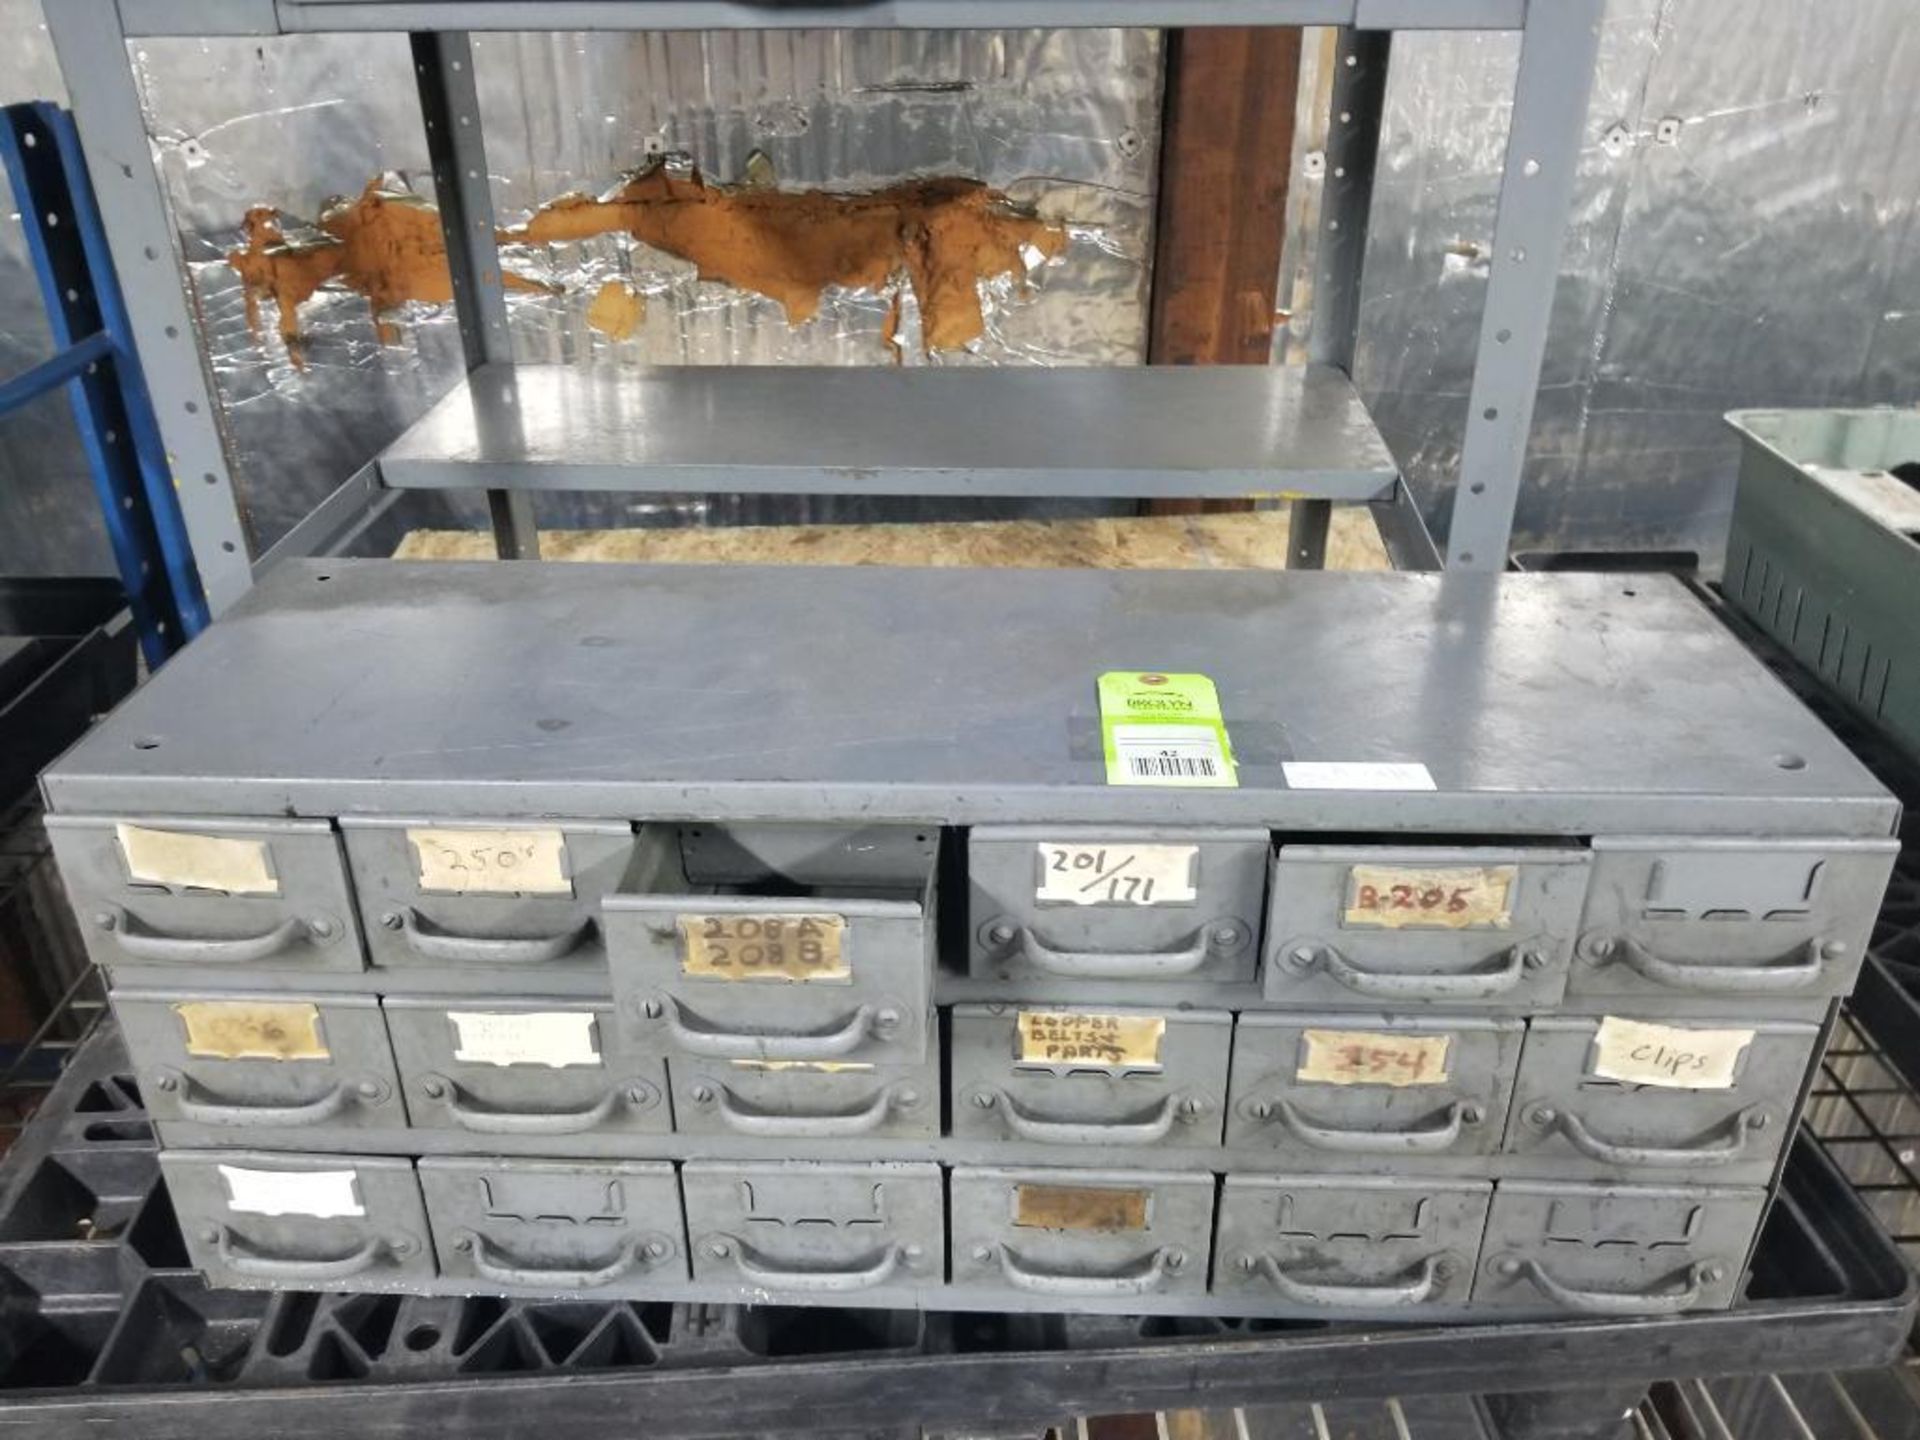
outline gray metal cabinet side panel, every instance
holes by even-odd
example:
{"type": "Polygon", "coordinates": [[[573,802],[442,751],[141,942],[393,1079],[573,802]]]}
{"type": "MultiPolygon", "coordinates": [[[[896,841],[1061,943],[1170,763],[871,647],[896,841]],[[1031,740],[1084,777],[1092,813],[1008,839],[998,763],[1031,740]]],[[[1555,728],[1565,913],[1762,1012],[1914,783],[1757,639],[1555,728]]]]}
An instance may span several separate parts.
{"type": "Polygon", "coordinates": [[[688,1278],[679,1184],[671,1163],[430,1157],[419,1161],[418,1176],[430,1221],[441,1275],[489,1288],[557,1293],[625,1294],[664,1280],[679,1281],[688,1278]]]}
{"type": "Polygon", "coordinates": [[[49,837],[90,958],[111,971],[133,974],[156,965],[205,967],[231,973],[239,984],[253,970],[359,972],[364,966],[356,913],[337,836],[328,822],[315,820],[209,819],[182,817],[96,817],[51,814],[45,818],[49,837]],[[277,893],[249,894],[133,881],[117,832],[120,823],[158,831],[234,840],[264,846],[277,893]]]}

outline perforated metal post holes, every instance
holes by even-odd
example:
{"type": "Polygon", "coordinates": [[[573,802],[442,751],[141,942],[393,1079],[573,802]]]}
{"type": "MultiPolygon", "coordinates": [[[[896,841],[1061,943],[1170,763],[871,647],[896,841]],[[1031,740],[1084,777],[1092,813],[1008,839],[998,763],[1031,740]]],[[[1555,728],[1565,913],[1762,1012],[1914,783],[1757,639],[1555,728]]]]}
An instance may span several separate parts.
{"type": "Polygon", "coordinates": [[[969,833],[969,970],[975,977],[1007,979],[1044,994],[1046,984],[1183,980],[1246,982],[1255,976],[1269,837],[1264,831],[1143,827],[980,826],[969,833]]]}
{"type": "Polygon", "coordinates": [[[360,1156],[310,1156],[224,1151],[163,1151],[160,1161],[192,1262],[216,1285],[243,1288],[348,1288],[403,1291],[435,1275],[426,1216],[411,1160],[360,1156]]]}
{"type": "Polygon", "coordinates": [[[48,815],[46,826],[91,959],[117,973],[159,966],[198,971],[200,985],[210,971],[232,972],[239,985],[251,971],[359,971],[365,964],[339,840],[325,821],[72,816],[48,815]]]}
{"type": "Polygon", "coordinates": [[[1547,848],[1285,845],[1277,853],[1270,893],[1263,971],[1264,993],[1271,1003],[1327,1008],[1360,1005],[1467,1005],[1505,1009],[1548,1008],[1562,997],[1590,866],[1585,850],[1547,848]]]}

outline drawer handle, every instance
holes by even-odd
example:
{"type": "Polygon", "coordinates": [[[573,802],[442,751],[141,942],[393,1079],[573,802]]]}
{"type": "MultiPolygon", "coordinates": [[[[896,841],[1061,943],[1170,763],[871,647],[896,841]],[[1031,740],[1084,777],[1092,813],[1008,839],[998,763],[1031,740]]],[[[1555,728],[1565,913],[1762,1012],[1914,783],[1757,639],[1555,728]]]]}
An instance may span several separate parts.
{"type": "Polygon", "coordinates": [[[669,998],[668,1028],[674,1043],[687,1053],[706,1058],[812,1060],[834,1059],[855,1052],[873,1030],[890,1030],[898,1021],[897,1011],[876,1011],[875,1006],[863,1004],[834,1026],[820,1031],[793,1033],[728,1032],[693,1023],[678,1001],[669,998]]]}
{"type": "Polygon", "coordinates": [[[1666,1315],[1683,1313],[1698,1304],[1706,1286],[1723,1278],[1723,1271],[1715,1264],[1695,1264],[1689,1267],[1680,1288],[1634,1292],[1600,1291],[1572,1287],[1556,1279],[1536,1260],[1511,1258],[1499,1263],[1500,1274],[1527,1280],[1546,1297],[1562,1308],[1585,1314],[1607,1316],[1666,1315]]]}
{"type": "Polygon", "coordinates": [[[601,1126],[611,1117],[623,1098],[639,1107],[649,1099],[648,1091],[638,1086],[610,1090],[589,1108],[575,1111],[521,1111],[481,1108],[462,1102],[459,1088],[442,1077],[434,1076],[423,1081],[423,1089],[438,1081],[446,1111],[459,1126],[475,1133],[556,1135],[586,1132],[601,1126]]]}
{"type": "Polygon", "coordinates": [[[997,1248],[1000,1267],[1007,1282],[1017,1288],[1035,1293],[1071,1296],[1122,1296],[1149,1293],[1161,1288],[1172,1273],[1185,1266],[1184,1252],[1170,1248],[1157,1249],[1149,1257],[1112,1272],[1052,1271],[1035,1269],[1021,1259],[1011,1247],[1002,1245],[997,1248]]]}
{"type": "Polygon", "coordinates": [[[918,1099],[914,1092],[885,1087],[864,1107],[850,1112],[815,1114],[772,1113],[741,1109],[729,1087],[700,1084],[692,1088],[691,1095],[696,1102],[713,1104],[722,1123],[735,1133],[766,1138],[832,1138],[865,1135],[883,1127],[895,1105],[904,1107],[918,1099]]]}
{"type": "Polygon", "coordinates": [[[984,1090],[976,1093],[975,1102],[983,1108],[996,1108],[1002,1116],[1007,1129],[1020,1139],[1034,1142],[1085,1145],[1111,1144],[1128,1145],[1151,1145],[1165,1140],[1182,1114],[1183,1101],[1177,1095],[1166,1096],[1148,1119],[1115,1122],[1071,1121],[1039,1116],[1021,1108],[1011,1096],[1002,1091],[984,1090]]]}
{"type": "MultiPolygon", "coordinates": [[[[302,1126],[322,1124],[334,1119],[344,1112],[357,1093],[343,1081],[313,1101],[291,1104],[260,1105],[196,1098],[192,1093],[193,1081],[169,1072],[160,1077],[160,1088],[178,1090],[177,1105],[182,1117],[190,1122],[219,1125],[302,1126]]],[[[373,1084],[369,1099],[380,1099],[383,1087],[373,1084]]]]}
{"type": "Polygon", "coordinates": [[[1829,945],[1817,939],[1809,941],[1780,962],[1754,966],[1727,966],[1676,962],[1658,957],[1632,938],[1602,940],[1592,948],[1595,956],[1603,960],[1620,959],[1645,979],[1672,989],[1702,992],[1790,991],[1817,983],[1824,973],[1823,959],[1844,954],[1844,948],[1837,944],[1829,945]]]}
{"type": "Polygon", "coordinates": [[[640,1262],[646,1252],[638,1238],[623,1244],[606,1264],[593,1268],[570,1269],[520,1265],[507,1258],[479,1234],[470,1232],[454,1238],[454,1248],[467,1253],[474,1271],[484,1280],[496,1284],[561,1289],[592,1289],[610,1284],[632,1271],[640,1262]]]}
{"type": "Polygon", "coordinates": [[[238,938],[218,938],[168,935],[145,928],[125,910],[108,910],[95,919],[114,935],[119,949],[132,959],[156,963],[255,963],[282,954],[312,934],[319,939],[332,932],[330,921],[325,933],[297,917],[289,917],[267,932],[238,938]]]}
{"type": "Polygon", "coordinates": [[[426,920],[409,907],[383,914],[382,924],[401,932],[409,949],[424,959],[445,963],[472,963],[528,965],[549,963],[568,957],[585,946],[595,930],[591,919],[559,934],[528,938],[487,937],[452,933],[426,920]]]}
{"type": "Polygon", "coordinates": [[[1191,974],[1203,967],[1209,958],[1211,943],[1208,930],[1198,932],[1192,944],[1182,950],[1157,952],[1079,952],[1051,948],[1027,927],[1021,927],[1016,934],[1014,952],[1038,969],[1068,978],[1145,979],[1176,977],[1191,974]]]}
{"type": "Polygon", "coordinates": [[[1423,1260],[1411,1278],[1399,1283],[1309,1282],[1290,1275],[1271,1253],[1248,1257],[1251,1268],[1263,1276],[1290,1302],[1303,1305],[1367,1307],[1383,1308],[1419,1305],[1431,1301],[1442,1279],[1440,1256],[1429,1256],[1423,1260]]]}
{"type": "Polygon", "coordinates": [[[1507,950],[1505,963],[1497,970],[1457,974],[1408,974],[1371,971],[1355,965],[1330,944],[1303,945],[1285,952],[1280,963],[1289,970],[1304,973],[1323,965],[1329,977],[1347,989],[1370,997],[1397,1000],[1431,1000],[1454,1001],[1483,1000],[1506,994],[1518,987],[1529,970],[1536,969],[1544,962],[1538,952],[1519,944],[1507,950]]]}
{"type": "Polygon", "coordinates": [[[1525,1113],[1530,1125],[1557,1131],[1581,1154],[1600,1163],[1617,1166],[1722,1166],[1746,1158],[1749,1136],[1766,1126],[1767,1116],[1760,1109],[1747,1109],[1730,1118],[1724,1137],[1700,1147],[1656,1147],[1616,1143],[1594,1133],[1577,1114],[1541,1105],[1525,1113]]]}
{"type": "Polygon", "coordinates": [[[341,1281],[367,1272],[384,1262],[391,1247],[396,1255],[409,1246],[406,1242],[392,1248],[383,1237],[372,1237],[355,1250],[335,1258],[315,1260],[271,1255],[246,1248],[227,1225],[219,1225],[216,1242],[218,1258],[223,1265],[236,1274],[267,1280],[321,1283],[341,1281]]]}
{"type": "Polygon", "coordinates": [[[844,1269],[816,1268],[790,1268],[769,1263],[765,1256],[733,1237],[717,1235],[705,1243],[707,1253],[717,1259],[733,1258],[735,1266],[744,1279],[758,1288],[818,1292],[843,1292],[863,1290],[883,1284],[899,1270],[907,1258],[906,1248],[899,1244],[887,1244],[868,1262],[844,1269]]]}
{"type": "Polygon", "coordinates": [[[1460,1141],[1465,1127],[1480,1122],[1481,1108],[1457,1101],[1448,1106],[1441,1125],[1412,1130],[1383,1130],[1336,1128],[1307,1120],[1291,1102],[1284,1098],[1270,1102],[1257,1102],[1252,1111],[1257,1119],[1277,1121],[1289,1134],[1304,1144],[1327,1151],[1361,1154],[1430,1154],[1448,1151],[1460,1141]]]}

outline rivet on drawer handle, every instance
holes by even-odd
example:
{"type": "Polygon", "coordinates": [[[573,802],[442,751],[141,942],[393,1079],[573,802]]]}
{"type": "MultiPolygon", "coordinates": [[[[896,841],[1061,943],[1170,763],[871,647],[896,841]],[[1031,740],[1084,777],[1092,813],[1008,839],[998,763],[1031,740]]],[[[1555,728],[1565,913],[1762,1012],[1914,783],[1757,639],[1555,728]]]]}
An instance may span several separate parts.
{"type": "Polygon", "coordinates": [[[1007,1245],[980,1248],[973,1253],[976,1260],[992,1259],[991,1254],[982,1255],[981,1250],[996,1251],[1003,1276],[1013,1287],[1038,1293],[1079,1296],[1114,1296],[1140,1294],[1157,1290],[1187,1262],[1183,1251],[1169,1247],[1158,1249],[1144,1259],[1113,1272],[1051,1271],[1036,1269],[1007,1245]]]}
{"type": "Polygon", "coordinates": [[[473,1270],[490,1283],[562,1289],[590,1289],[610,1284],[642,1265],[660,1261],[672,1253],[671,1243],[661,1237],[631,1239],[620,1247],[606,1264],[590,1268],[551,1268],[521,1264],[505,1256],[478,1233],[466,1232],[453,1239],[453,1249],[469,1256],[473,1270]]]}
{"type": "Polygon", "coordinates": [[[672,1040],[687,1053],[708,1058],[793,1060],[824,1060],[842,1057],[858,1049],[870,1034],[883,1039],[899,1028],[903,1014],[896,1007],[862,1004],[843,1019],[821,1030],[805,1032],[733,1032],[716,1029],[702,1022],[670,996],[665,1001],[651,1000],[640,1002],[640,1014],[652,1019],[664,1014],[672,1040]]]}
{"type": "Polygon", "coordinates": [[[1633,1292],[1599,1291],[1571,1287],[1553,1277],[1538,1261],[1507,1256],[1492,1263],[1496,1273],[1509,1278],[1524,1278],[1549,1299],[1566,1309],[1580,1313],[1607,1316],[1661,1315],[1682,1313],[1699,1303],[1705,1287],[1726,1278],[1724,1269],[1716,1263],[1699,1263],[1689,1266],[1679,1289],[1633,1292]]]}
{"type": "Polygon", "coordinates": [[[1823,974],[1823,961],[1843,959],[1848,950],[1844,942],[1811,940],[1778,962],[1755,966],[1710,965],[1671,961],[1657,956],[1630,937],[1602,937],[1589,943],[1588,951],[1596,962],[1622,961],[1645,979],[1672,989],[1713,992],[1762,990],[1767,991],[1793,990],[1817,983],[1823,974]]]}
{"type": "Polygon", "coordinates": [[[591,919],[555,935],[526,938],[507,938],[456,934],[431,924],[409,907],[383,913],[381,925],[401,932],[410,950],[424,958],[445,963],[529,964],[551,963],[567,957],[585,946],[595,931],[591,919]]]}
{"type": "Polygon", "coordinates": [[[1331,979],[1356,993],[1386,999],[1476,1000],[1502,995],[1518,987],[1528,972],[1544,966],[1546,956],[1528,944],[1517,944],[1506,951],[1504,963],[1498,969],[1460,974],[1431,975],[1378,972],[1357,967],[1332,945],[1304,940],[1285,947],[1278,960],[1285,969],[1302,974],[1323,966],[1331,979]]]}
{"type": "Polygon", "coordinates": [[[299,1126],[321,1124],[338,1117],[354,1100],[380,1104],[387,1097],[387,1087],[379,1081],[365,1080],[354,1086],[342,1081],[312,1101],[264,1105],[194,1096],[195,1082],[173,1070],[159,1072],[154,1083],[160,1091],[175,1094],[182,1118],[196,1123],[274,1126],[299,1126]]]}
{"type": "Polygon", "coordinates": [[[255,935],[233,938],[169,935],[147,929],[123,909],[105,909],[92,916],[96,926],[113,934],[119,949],[133,959],[156,963],[248,963],[270,959],[309,939],[326,944],[341,932],[338,923],[324,915],[308,920],[290,916],[270,930],[255,935]]]}
{"type": "Polygon", "coordinates": [[[1117,1121],[1071,1121],[1036,1115],[1020,1107],[1012,1097],[998,1090],[984,1089],[973,1093],[972,1103],[979,1108],[998,1110],[1008,1130],[1020,1139],[1045,1143],[1147,1145],[1165,1140],[1177,1122],[1196,1120],[1206,1109],[1205,1101],[1175,1094],[1166,1096],[1146,1118],[1117,1121]]]}
{"type": "Polygon", "coordinates": [[[1442,1282],[1450,1277],[1454,1263],[1439,1255],[1427,1256],[1408,1279],[1399,1283],[1306,1281],[1289,1274],[1272,1253],[1243,1254],[1238,1262],[1242,1271],[1263,1276],[1291,1303],[1306,1305],[1388,1307],[1420,1305],[1431,1300],[1442,1282]]]}
{"type": "Polygon", "coordinates": [[[589,1131],[605,1123],[623,1101],[639,1110],[657,1103],[658,1095],[653,1086],[637,1081],[609,1091],[590,1107],[574,1111],[518,1111],[477,1107],[462,1100],[460,1088],[444,1076],[430,1075],[422,1077],[419,1088],[430,1098],[441,1100],[452,1119],[463,1128],[478,1133],[511,1134],[571,1134],[589,1131]]]}
{"type": "Polygon", "coordinates": [[[855,1291],[880,1285],[920,1255],[919,1246],[892,1244],[883,1247],[873,1257],[848,1268],[790,1268],[773,1264],[765,1256],[731,1235],[714,1235],[703,1242],[702,1249],[711,1259],[731,1259],[742,1277],[755,1286],[770,1289],[823,1292],[855,1291]]]}
{"type": "Polygon", "coordinates": [[[737,1133],[761,1137],[824,1138],[855,1136],[869,1133],[884,1125],[893,1109],[912,1109],[922,1101],[918,1092],[908,1087],[885,1087],[867,1104],[857,1110],[835,1113],[783,1113],[742,1108],[730,1088],[703,1082],[691,1087],[690,1098],[697,1104],[714,1106],[724,1126],[737,1133]]]}
{"type": "Polygon", "coordinates": [[[1205,966],[1211,954],[1231,952],[1246,941],[1245,930],[1234,922],[1223,922],[1197,932],[1191,944],[1179,950],[1151,952],[1081,952],[1052,948],[1026,927],[1018,927],[1002,937],[1003,926],[990,929],[989,936],[1012,944],[1014,954],[1043,971],[1065,977],[1116,979],[1173,977],[1192,973],[1205,966]]]}
{"type": "Polygon", "coordinates": [[[1465,1128],[1480,1123],[1483,1114],[1479,1106],[1457,1101],[1448,1106],[1441,1124],[1416,1130],[1383,1130],[1337,1128],[1309,1121],[1289,1100],[1284,1099],[1253,1101],[1243,1108],[1252,1119],[1276,1123],[1301,1143],[1328,1151],[1365,1154],[1438,1153],[1457,1145],[1465,1128]]]}
{"type": "Polygon", "coordinates": [[[1731,1117],[1725,1127],[1725,1137],[1697,1147],[1654,1147],[1615,1143],[1595,1134],[1577,1115],[1545,1105],[1535,1105],[1525,1113],[1526,1122],[1537,1129],[1558,1131],[1578,1152],[1600,1163],[1621,1166],[1713,1166],[1729,1164],[1746,1157],[1749,1136],[1767,1126],[1769,1118],[1763,1109],[1750,1108],[1731,1117]]]}
{"type": "Polygon", "coordinates": [[[390,1255],[403,1258],[415,1248],[414,1242],[404,1236],[391,1241],[376,1235],[351,1252],[339,1257],[315,1260],[271,1255],[249,1249],[226,1225],[218,1225],[202,1235],[216,1245],[220,1262],[236,1274],[277,1281],[334,1282],[357,1276],[381,1264],[390,1255]]]}

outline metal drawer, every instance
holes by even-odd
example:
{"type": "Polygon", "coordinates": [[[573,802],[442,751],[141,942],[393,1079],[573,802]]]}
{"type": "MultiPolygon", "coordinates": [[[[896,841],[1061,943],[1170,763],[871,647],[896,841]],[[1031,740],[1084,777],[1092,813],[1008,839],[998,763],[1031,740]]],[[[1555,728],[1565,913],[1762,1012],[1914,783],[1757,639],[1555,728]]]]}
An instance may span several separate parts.
{"type": "Polygon", "coordinates": [[[356,918],[337,836],[326,821],[157,818],[133,819],[48,815],[45,824],[91,959],[108,968],[143,965],[231,968],[237,976],[254,969],[358,971],[364,967],[356,918]]]}
{"type": "Polygon", "coordinates": [[[489,1289],[576,1292],[688,1278],[680,1190],[670,1162],[607,1162],[433,1157],[417,1164],[441,1275],[489,1289]]]}
{"type": "Polygon", "coordinates": [[[1587,884],[1589,856],[1578,849],[1289,845],[1278,850],[1270,892],[1263,975],[1265,995],[1272,1002],[1329,1008],[1362,1002],[1536,1008],[1552,1007],[1562,995],[1587,884]]]}
{"type": "Polygon", "coordinates": [[[671,1130],[664,1061],[633,1046],[620,1031],[612,1005],[576,1001],[388,996],[383,1004],[412,1125],[416,1128],[493,1135],[563,1136],[666,1133],[671,1130]]]}
{"type": "Polygon", "coordinates": [[[769,826],[717,834],[704,826],[683,831],[680,856],[684,872],[654,892],[611,894],[603,906],[614,997],[631,1032],[648,1045],[690,1058],[915,1063],[928,1056],[933,1026],[931,999],[935,963],[934,880],[938,830],[901,831],[769,826]],[[777,853],[778,873],[756,874],[755,867],[768,849],[777,853]]]}
{"type": "Polygon", "coordinates": [[[941,1172],[937,1165],[916,1163],[855,1164],[771,1161],[734,1163],[690,1162],[681,1167],[694,1279],[745,1287],[758,1292],[820,1294],[859,1292],[891,1286],[934,1286],[941,1283],[945,1242],[941,1172]]]}
{"type": "Polygon", "coordinates": [[[908,1063],[717,1060],[675,1056],[670,1062],[676,1130],[687,1134],[738,1135],[775,1141],[851,1138],[937,1138],[940,1133],[939,1057],[930,1054],[925,1061],[908,1063]]]}
{"type": "Polygon", "coordinates": [[[310,1156],[237,1150],[233,1151],[162,1151],[159,1160],[192,1264],[216,1287],[253,1288],[343,1287],[358,1290],[405,1290],[435,1275],[426,1216],[411,1160],[352,1156],[310,1156]]]}
{"type": "Polygon", "coordinates": [[[1539,1308],[1543,1305],[1585,1315],[1612,1316],[1656,1315],[1727,1308],[1738,1297],[1741,1275],[1768,1196],[1759,1188],[1661,1188],[1503,1180],[1495,1189],[1472,1298],[1476,1306],[1539,1308]]]}
{"type": "Polygon", "coordinates": [[[1523,1025],[1520,1020],[1429,1016],[1418,1019],[1353,1013],[1298,1015],[1243,1013],[1235,1033],[1230,1108],[1226,1129],[1227,1145],[1279,1151],[1316,1164],[1351,1169],[1403,1169],[1423,1156],[1492,1154],[1499,1149],[1522,1047],[1523,1025]]]}
{"type": "Polygon", "coordinates": [[[525,822],[342,817],[341,827],[372,963],[383,968],[480,967],[501,971],[502,981],[558,971],[598,973],[606,964],[598,914],[601,898],[619,888],[635,855],[635,835],[630,824],[572,821],[535,825],[525,822]]]}
{"type": "Polygon", "coordinates": [[[1487,1182],[1442,1180],[1408,1176],[1378,1178],[1229,1175],[1224,1182],[1217,1234],[1213,1293],[1281,1301],[1310,1310],[1381,1312],[1464,1302],[1470,1293],[1493,1187],[1487,1182]]]}
{"type": "Polygon", "coordinates": [[[1044,1300],[1068,1303],[1078,1299],[1205,1294],[1214,1203],[1212,1175],[1103,1169],[1021,1169],[956,1167],[951,1174],[953,1283],[959,1285],[1010,1287],[1044,1300]]]}
{"type": "Polygon", "coordinates": [[[1680,1026],[1610,1016],[1595,1018],[1541,1018],[1530,1023],[1504,1149],[1515,1156],[1535,1157],[1554,1176],[1597,1175],[1630,1178],[1679,1178],[1766,1184],[1792,1127],[1790,1123],[1821,1031],[1816,1025],[1784,1022],[1691,1022],[1680,1026]]]}
{"type": "Polygon", "coordinates": [[[1569,997],[1765,996],[1819,1001],[1851,991],[1898,850],[1897,841],[1889,840],[1747,841],[1709,838],[1669,839],[1599,838],[1594,841],[1594,882],[1581,924],[1579,951],[1568,986],[1569,997]]]}
{"type": "Polygon", "coordinates": [[[953,1007],[950,1031],[953,1135],[967,1139],[1005,1139],[1103,1149],[1219,1144],[1226,1097],[1232,1016],[1222,1012],[965,1004],[953,1007]]]}
{"type": "Polygon", "coordinates": [[[972,829],[968,842],[970,886],[970,973],[978,977],[1027,981],[1189,979],[1249,983],[1254,977],[1269,844],[1265,830],[982,826],[972,829]]]}
{"type": "Polygon", "coordinates": [[[111,998],[148,1108],[157,1121],[237,1127],[392,1128],[405,1124],[396,1071],[377,1003],[371,996],[304,997],[275,994],[149,992],[116,990],[111,998]]]}

